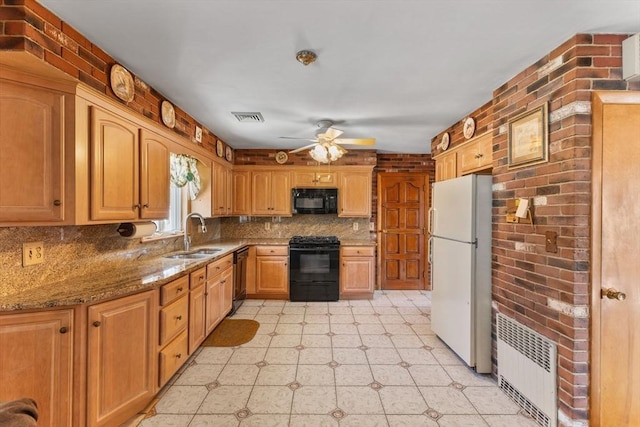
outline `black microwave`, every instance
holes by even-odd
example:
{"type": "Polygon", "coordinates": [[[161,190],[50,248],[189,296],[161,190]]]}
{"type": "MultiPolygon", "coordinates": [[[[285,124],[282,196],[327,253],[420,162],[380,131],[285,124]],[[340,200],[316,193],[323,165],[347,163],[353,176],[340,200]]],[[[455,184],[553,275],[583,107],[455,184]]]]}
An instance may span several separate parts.
{"type": "Polygon", "coordinates": [[[338,190],[334,188],[325,188],[321,189],[311,188],[294,188],[292,191],[292,212],[295,214],[336,214],[338,209],[337,204],[338,194],[338,190]]]}

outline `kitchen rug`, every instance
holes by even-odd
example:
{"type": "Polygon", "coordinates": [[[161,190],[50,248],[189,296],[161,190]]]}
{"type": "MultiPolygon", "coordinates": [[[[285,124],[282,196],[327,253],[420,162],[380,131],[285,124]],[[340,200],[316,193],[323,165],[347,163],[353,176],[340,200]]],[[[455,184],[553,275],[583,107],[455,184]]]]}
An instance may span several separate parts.
{"type": "Polygon", "coordinates": [[[260,325],[258,321],[245,319],[224,319],[205,340],[201,346],[229,347],[236,346],[249,342],[255,335],[260,325]]]}

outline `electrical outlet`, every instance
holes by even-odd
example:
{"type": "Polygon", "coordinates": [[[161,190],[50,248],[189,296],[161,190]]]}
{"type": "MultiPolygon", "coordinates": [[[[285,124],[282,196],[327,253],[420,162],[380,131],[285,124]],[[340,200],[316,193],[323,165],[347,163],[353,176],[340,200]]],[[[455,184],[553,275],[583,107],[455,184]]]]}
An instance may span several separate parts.
{"type": "Polygon", "coordinates": [[[44,249],[43,242],[33,242],[29,243],[23,243],[23,252],[22,261],[23,267],[36,264],[43,263],[44,259],[44,249]]]}
{"type": "Polygon", "coordinates": [[[374,222],[370,222],[369,225],[369,231],[375,231],[375,224],[374,222]]]}
{"type": "Polygon", "coordinates": [[[264,227],[266,231],[269,231],[271,228],[271,223],[269,222],[265,222],[264,227]]]}
{"type": "Polygon", "coordinates": [[[353,229],[354,231],[358,231],[359,227],[359,226],[358,222],[353,222],[353,229]]]}

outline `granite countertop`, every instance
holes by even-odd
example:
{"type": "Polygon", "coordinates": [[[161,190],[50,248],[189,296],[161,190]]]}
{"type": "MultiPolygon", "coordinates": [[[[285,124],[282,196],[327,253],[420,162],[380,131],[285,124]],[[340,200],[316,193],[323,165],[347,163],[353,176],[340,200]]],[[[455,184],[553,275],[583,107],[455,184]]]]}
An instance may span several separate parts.
{"type": "Polygon", "coordinates": [[[247,239],[243,240],[223,240],[211,242],[199,247],[193,247],[192,251],[202,247],[213,247],[223,249],[211,257],[194,259],[169,259],[161,255],[143,260],[132,261],[116,266],[106,265],[103,270],[85,272],[79,276],[57,282],[49,282],[35,288],[15,294],[4,296],[0,302],[0,312],[57,307],[65,307],[96,302],[155,288],[192,272],[247,245],[267,244],[272,245],[287,245],[290,239],[247,239]]]}

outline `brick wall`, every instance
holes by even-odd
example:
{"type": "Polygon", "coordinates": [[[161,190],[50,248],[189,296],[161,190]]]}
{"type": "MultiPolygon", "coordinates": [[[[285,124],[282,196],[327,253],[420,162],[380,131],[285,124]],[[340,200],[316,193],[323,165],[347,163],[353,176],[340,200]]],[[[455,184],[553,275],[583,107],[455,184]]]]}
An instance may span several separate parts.
{"type": "MultiPolygon", "coordinates": [[[[116,62],[111,56],[87,39],[73,28],[34,0],[0,0],[0,51],[26,52],[60,70],[73,78],[114,99],[131,109],[162,125],[160,106],[165,97],[134,75],[135,89],[134,100],[126,104],[114,94],[109,85],[109,75],[111,68],[116,62]]],[[[175,104],[176,124],[173,130],[179,135],[194,142],[196,124],[203,129],[202,146],[215,153],[216,136],[175,104]]]]}
{"type": "MultiPolygon", "coordinates": [[[[473,113],[472,117],[484,110],[490,111],[487,126],[493,133],[493,175],[494,179],[493,206],[493,297],[496,309],[530,327],[558,344],[558,387],[559,421],[562,426],[589,421],[589,339],[590,271],[591,135],[591,98],[593,90],[640,90],[640,82],[628,83],[621,79],[621,43],[626,35],[580,35],[573,37],[494,91],[492,101],[473,113]],[[510,119],[545,103],[549,105],[549,162],[510,170],[507,163],[507,126],[510,119]],[[505,223],[506,201],[520,197],[533,199],[535,226],[505,223]],[[545,231],[558,232],[558,253],[545,252],[545,231]]],[[[449,129],[454,145],[458,143],[459,123],[449,129]]],[[[439,142],[439,136],[432,141],[433,150],[439,142]]]]}

